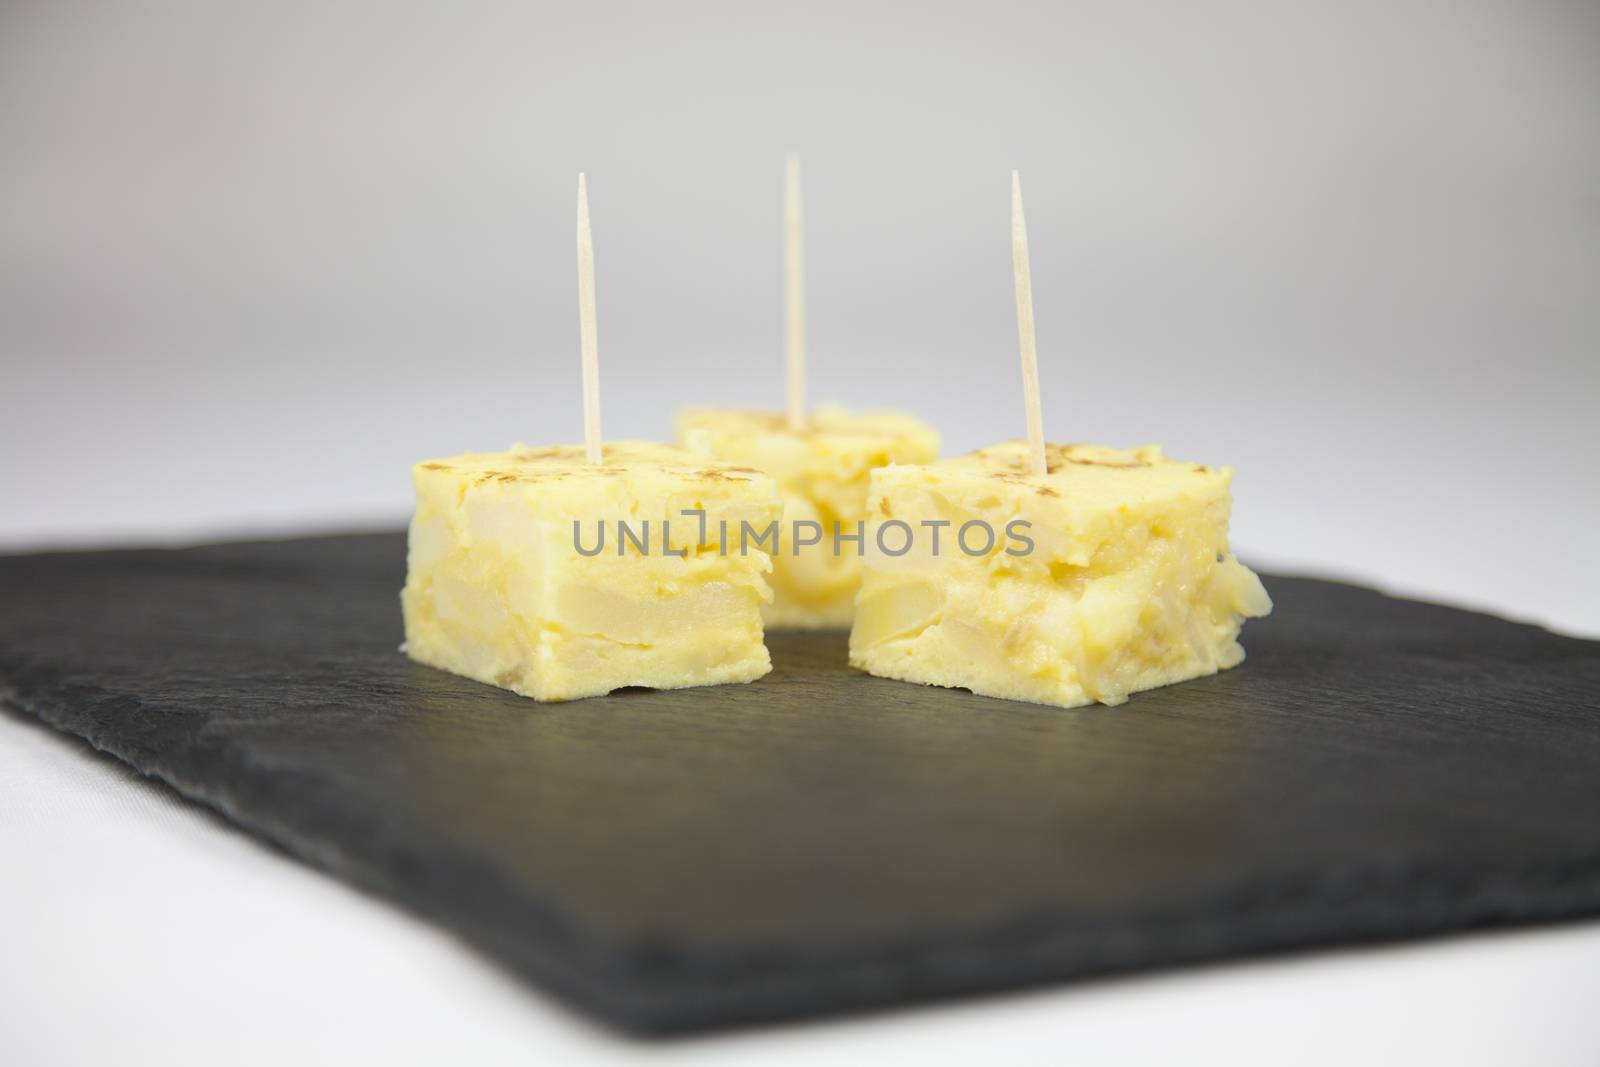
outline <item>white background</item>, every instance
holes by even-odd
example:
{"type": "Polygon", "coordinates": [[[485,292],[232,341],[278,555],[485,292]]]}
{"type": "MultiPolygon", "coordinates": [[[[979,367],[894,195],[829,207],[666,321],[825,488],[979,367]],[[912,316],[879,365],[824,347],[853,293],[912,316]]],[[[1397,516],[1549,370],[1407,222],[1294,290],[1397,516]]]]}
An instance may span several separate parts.
{"type": "MultiPolygon", "coordinates": [[[[1055,440],[1159,441],[1184,459],[1236,465],[1235,545],[1253,563],[1346,576],[1597,636],[1600,419],[1600,9],[1590,2],[977,4],[706,4],[194,4],[7,5],[0,18],[0,547],[106,543],[400,524],[408,508],[408,464],[426,456],[580,435],[571,223],[576,171],[588,171],[596,229],[606,429],[616,436],[662,437],[679,404],[780,402],[780,155],[803,153],[809,217],[814,397],[916,409],[959,451],[1021,433],[1006,219],[1009,169],[1021,168],[1028,202],[1047,430],[1055,440]]],[[[592,1030],[431,929],[291,863],[37,726],[0,716],[0,1058],[10,1062],[279,1062],[293,1058],[506,1061],[550,1055],[648,1059],[913,1055],[952,1062],[1029,1052],[1115,1062],[1595,1061],[1600,930],[1589,926],[1215,968],[664,1047],[631,1045],[592,1030]]]]}

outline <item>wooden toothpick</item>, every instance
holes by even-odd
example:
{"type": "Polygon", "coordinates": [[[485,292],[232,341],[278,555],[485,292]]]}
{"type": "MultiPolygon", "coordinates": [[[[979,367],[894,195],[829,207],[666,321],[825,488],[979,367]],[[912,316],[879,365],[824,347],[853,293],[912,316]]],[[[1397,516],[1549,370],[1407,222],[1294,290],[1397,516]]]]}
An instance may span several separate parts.
{"type": "Polygon", "coordinates": [[[791,430],[799,431],[806,422],[805,341],[806,337],[803,223],[798,155],[790,152],[786,157],[785,196],[787,404],[788,423],[791,430]]]}
{"type": "Polygon", "coordinates": [[[577,247],[585,447],[586,459],[589,464],[600,464],[602,460],[596,309],[593,242],[590,224],[585,174],[580,173],[578,183],[577,247]]]}
{"type": "Polygon", "coordinates": [[[1015,292],[1031,472],[1036,476],[1044,476],[1047,472],[1038,375],[1035,328],[1031,294],[1031,278],[1027,234],[1018,172],[1014,170],[1012,176],[1012,244],[1015,292]]]}

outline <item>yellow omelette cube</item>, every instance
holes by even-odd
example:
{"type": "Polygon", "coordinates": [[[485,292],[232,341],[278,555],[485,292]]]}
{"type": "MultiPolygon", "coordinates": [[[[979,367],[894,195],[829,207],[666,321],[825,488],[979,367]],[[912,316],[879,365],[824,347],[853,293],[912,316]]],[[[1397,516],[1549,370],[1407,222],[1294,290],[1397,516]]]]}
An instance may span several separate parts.
{"type": "Polygon", "coordinates": [[[515,447],[503,453],[470,454],[419,463],[413,471],[418,506],[410,530],[407,580],[402,595],[407,654],[419,662],[549,702],[602,694],[624,686],[670,688],[755,680],[771,670],[759,611],[769,600],[770,557],[760,549],[722,552],[718,537],[719,521],[765,526],[779,519],[782,505],[774,481],[764,474],[651,442],[606,443],[601,465],[586,464],[582,446],[515,447]]]}
{"type": "Polygon", "coordinates": [[[769,628],[820,629],[849,627],[861,574],[860,553],[851,539],[866,516],[870,472],[891,463],[929,463],[938,456],[939,436],[930,426],[908,413],[889,411],[850,412],[832,405],[813,410],[804,428],[794,432],[781,412],[704,408],[681,411],[678,421],[678,444],[695,452],[762,470],[775,477],[784,501],[783,539],[774,560],[774,602],[763,611],[769,628]],[[816,544],[801,544],[818,528],[822,534],[816,544]],[[835,546],[835,526],[846,540],[835,546]]]}
{"type": "Polygon", "coordinates": [[[971,690],[979,694],[1069,707],[1091,703],[1120,704],[1134,692],[1214,673],[1238,664],[1245,654],[1237,639],[1244,618],[1267,615],[1272,605],[1258,578],[1228,552],[1231,470],[1169,460],[1154,445],[1126,451],[1085,445],[1049,445],[1046,476],[1031,475],[1025,443],[1012,442],[930,465],[889,467],[873,473],[869,507],[873,516],[850,646],[851,665],[882,677],[971,690]]]}

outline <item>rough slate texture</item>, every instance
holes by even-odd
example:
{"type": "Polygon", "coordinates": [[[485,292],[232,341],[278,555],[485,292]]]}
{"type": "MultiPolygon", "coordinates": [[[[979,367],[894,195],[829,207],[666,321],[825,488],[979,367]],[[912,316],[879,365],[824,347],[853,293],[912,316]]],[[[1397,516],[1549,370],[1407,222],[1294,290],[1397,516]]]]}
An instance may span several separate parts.
{"type": "Polygon", "coordinates": [[[1600,913],[1600,643],[1323,581],[1267,578],[1278,612],[1246,628],[1247,665],[1221,676],[1141,695],[1122,708],[1063,711],[874,679],[845,667],[843,635],[773,637],[775,673],[757,684],[542,705],[410,663],[399,654],[403,538],[387,535],[143,551],[0,558],[0,695],[317,865],[448,925],[549,989],[620,1026],[654,1032],[779,1018],[1265,951],[1600,913]]]}

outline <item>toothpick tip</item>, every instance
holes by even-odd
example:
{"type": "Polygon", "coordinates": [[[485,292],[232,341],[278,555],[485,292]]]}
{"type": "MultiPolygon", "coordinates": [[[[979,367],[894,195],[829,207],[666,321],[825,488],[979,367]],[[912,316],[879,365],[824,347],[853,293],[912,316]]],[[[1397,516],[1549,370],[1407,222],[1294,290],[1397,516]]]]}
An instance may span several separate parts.
{"type": "Polygon", "coordinates": [[[585,173],[580,172],[578,179],[577,214],[577,246],[580,336],[582,365],[585,453],[587,463],[597,464],[602,461],[594,267],[594,249],[590,225],[585,173]]]}
{"type": "Polygon", "coordinates": [[[1011,222],[1013,266],[1024,395],[1031,469],[1035,476],[1044,476],[1047,472],[1037,367],[1036,341],[1031,292],[1031,273],[1028,260],[1028,248],[1021,196],[1019,171],[1013,169],[1012,174],[1011,222]]]}
{"type": "Polygon", "coordinates": [[[784,209],[785,229],[785,307],[788,425],[797,432],[806,422],[805,383],[805,311],[803,215],[799,158],[797,153],[789,152],[785,157],[784,209]]]}

